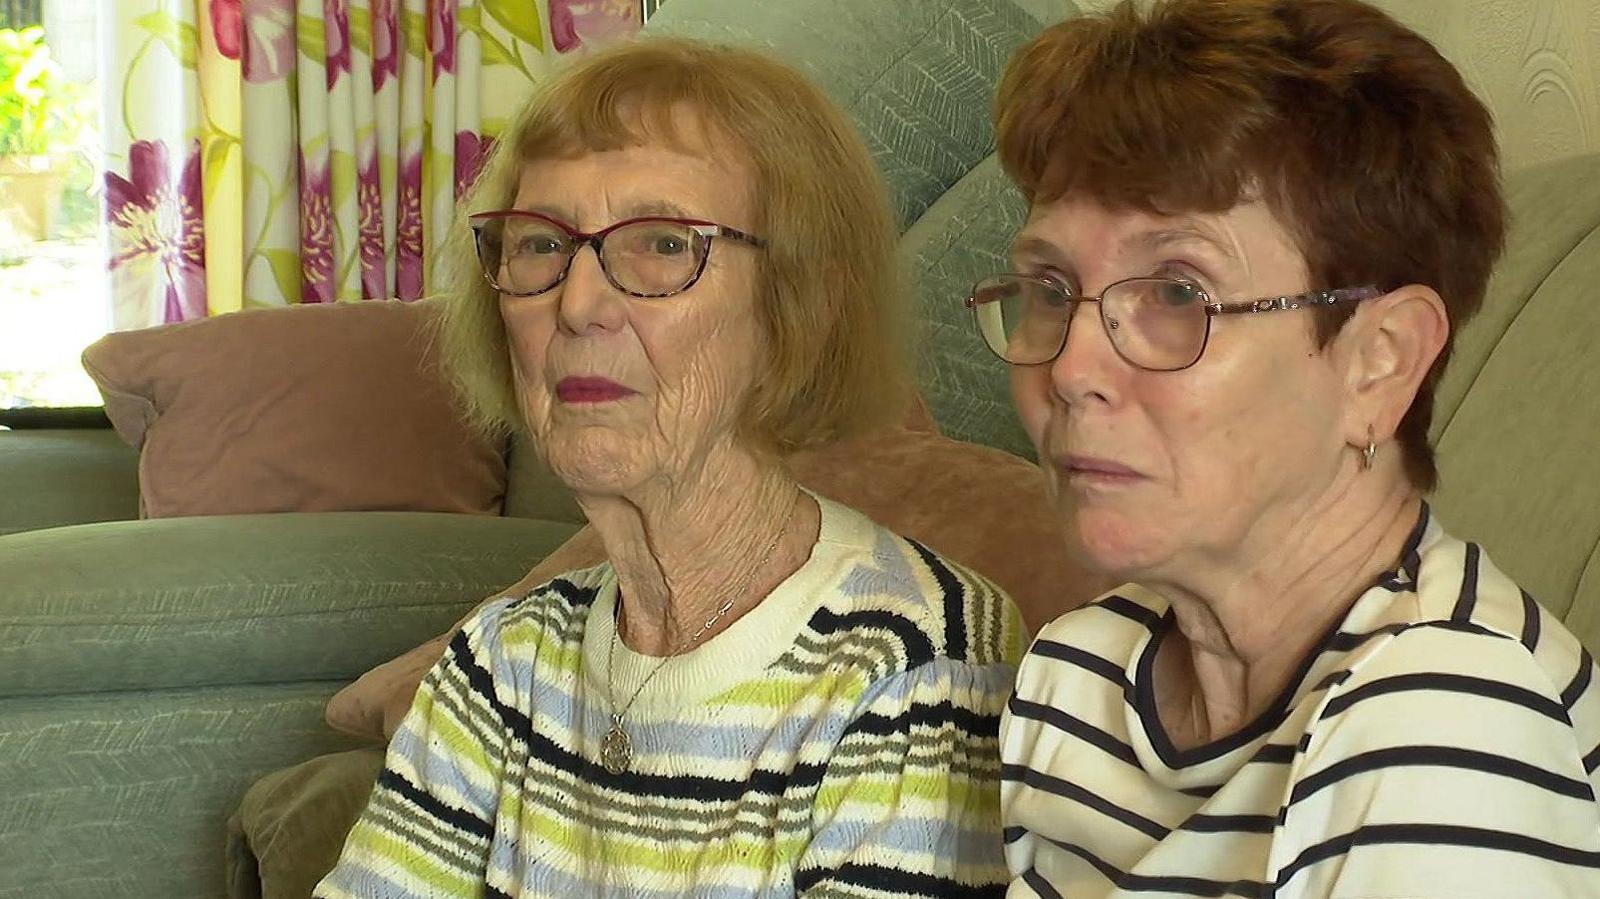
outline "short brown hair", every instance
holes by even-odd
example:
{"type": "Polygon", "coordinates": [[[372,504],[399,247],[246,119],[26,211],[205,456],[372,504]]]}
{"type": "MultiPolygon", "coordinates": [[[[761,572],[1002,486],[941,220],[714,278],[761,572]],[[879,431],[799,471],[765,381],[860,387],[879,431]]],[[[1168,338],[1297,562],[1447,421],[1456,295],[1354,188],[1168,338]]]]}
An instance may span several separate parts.
{"type": "MultiPolygon", "coordinates": [[[[472,212],[511,206],[524,163],[660,141],[680,149],[726,154],[752,172],[753,230],[768,242],[759,253],[756,302],[766,338],[764,363],[740,420],[741,435],[761,449],[785,453],[853,434],[895,412],[910,382],[902,332],[903,313],[894,257],[896,230],[885,187],[859,135],[840,111],[798,72],[756,53],[678,39],[651,39],[628,42],[584,58],[541,87],[508,127],[461,208],[472,212]],[[705,133],[684,134],[678,112],[691,109],[705,133]]],[[[465,222],[457,222],[445,254],[452,295],[444,317],[445,356],[479,424],[504,432],[522,427],[506,336],[496,294],[482,279],[465,222]]]]}
{"type": "MultiPolygon", "coordinates": [[[[1505,216],[1491,116],[1453,68],[1426,39],[1359,0],[1158,0],[1143,11],[1127,0],[1102,15],[1070,19],[1047,30],[1012,57],[995,103],[999,150],[1003,165],[1031,204],[1048,203],[1073,193],[1110,206],[1158,211],[1220,211],[1259,195],[1293,231],[1316,288],[1425,284],[1440,292],[1453,331],[1397,431],[1408,475],[1421,490],[1432,490],[1438,475],[1428,435],[1436,383],[1450,355],[1453,333],[1481,307],[1491,269],[1503,244],[1505,216]]],[[[1317,338],[1325,346],[1353,312],[1346,306],[1317,309],[1317,338]]]]}

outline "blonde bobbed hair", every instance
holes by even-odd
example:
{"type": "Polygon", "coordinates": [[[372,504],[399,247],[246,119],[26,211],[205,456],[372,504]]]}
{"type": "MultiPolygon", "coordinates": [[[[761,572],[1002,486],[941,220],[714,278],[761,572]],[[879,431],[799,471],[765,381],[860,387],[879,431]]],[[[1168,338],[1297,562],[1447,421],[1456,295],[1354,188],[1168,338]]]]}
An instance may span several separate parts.
{"type": "MultiPolygon", "coordinates": [[[[755,303],[764,332],[764,357],[739,419],[740,436],[756,449],[782,455],[858,433],[897,414],[910,385],[902,326],[904,313],[893,254],[897,233],[884,184],[856,130],[838,109],[799,73],[758,53],[679,39],[643,38],[584,57],[543,85],[508,126],[464,200],[443,248],[441,276],[450,287],[442,319],[443,357],[478,426],[504,435],[525,429],[498,295],[481,276],[465,213],[512,207],[524,166],[531,161],[658,143],[689,152],[711,152],[752,173],[753,231],[768,242],[758,256],[755,303]],[[696,133],[684,134],[684,121],[694,121],[696,133]]],[[[639,302],[695,302],[693,288],[679,297],[639,302]]]]}

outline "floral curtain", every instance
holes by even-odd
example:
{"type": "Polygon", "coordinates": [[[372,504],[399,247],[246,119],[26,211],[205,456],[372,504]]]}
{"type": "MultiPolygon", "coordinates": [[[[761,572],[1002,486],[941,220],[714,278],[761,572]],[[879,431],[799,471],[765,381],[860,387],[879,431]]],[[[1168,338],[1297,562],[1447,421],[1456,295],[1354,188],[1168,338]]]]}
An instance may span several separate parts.
{"type": "Polygon", "coordinates": [[[191,319],[252,307],[395,297],[412,300],[434,291],[434,246],[497,133],[529,91],[564,54],[629,33],[639,26],[638,0],[115,0],[104,0],[110,76],[105,79],[106,207],[115,328],[131,328],[191,319]]]}

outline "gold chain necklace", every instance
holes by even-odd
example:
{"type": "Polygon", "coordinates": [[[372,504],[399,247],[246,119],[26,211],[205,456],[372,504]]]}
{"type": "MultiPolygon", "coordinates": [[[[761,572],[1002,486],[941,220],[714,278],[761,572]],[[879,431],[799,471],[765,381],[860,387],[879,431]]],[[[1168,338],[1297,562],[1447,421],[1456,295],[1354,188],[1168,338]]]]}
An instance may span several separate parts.
{"type": "Polygon", "coordinates": [[[610,774],[619,775],[628,770],[632,760],[631,740],[625,728],[625,717],[644,688],[667,663],[697,641],[717,624],[733,607],[737,599],[747,591],[756,576],[770,561],[783,537],[787,533],[790,516],[799,495],[791,503],[778,530],[763,552],[760,562],[753,566],[722,606],[697,630],[686,639],[680,642],[650,670],[619,710],[615,699],[614,678],[615,651],[619,640],[621,606],[619,592],[616,617],[608,653],[607,676],[607,700],[612,709],[610,726],[602,741],[600,754],[602,765],[610,774]]]}

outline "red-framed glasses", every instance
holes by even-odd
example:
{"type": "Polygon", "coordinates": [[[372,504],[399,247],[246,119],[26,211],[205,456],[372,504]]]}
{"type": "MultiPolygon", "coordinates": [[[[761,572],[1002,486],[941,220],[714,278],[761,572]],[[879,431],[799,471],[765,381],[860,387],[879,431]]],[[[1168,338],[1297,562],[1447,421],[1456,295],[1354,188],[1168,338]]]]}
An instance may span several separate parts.
{"type": "Polygon", "coordinates": [[[496,210],[469,215],[481,268],[488,282],[502,294],[520,297],[535,296],[551,290],[565,279],[575,256],[585,245],[593,248],[605,277],[613,287],[633,297],[652,299],[670,297],[690,289],[703,274],[715,239],[721,237],[763,249],[765,240],[731,227],[697,219],[649,216],[625,219],[594,233],[584,233],[555,218],[528,210],[496,210]]]}

